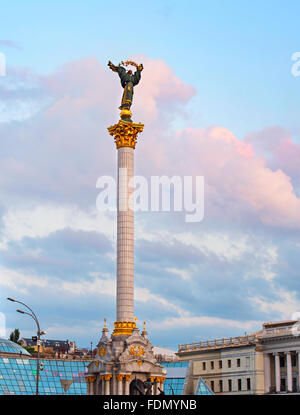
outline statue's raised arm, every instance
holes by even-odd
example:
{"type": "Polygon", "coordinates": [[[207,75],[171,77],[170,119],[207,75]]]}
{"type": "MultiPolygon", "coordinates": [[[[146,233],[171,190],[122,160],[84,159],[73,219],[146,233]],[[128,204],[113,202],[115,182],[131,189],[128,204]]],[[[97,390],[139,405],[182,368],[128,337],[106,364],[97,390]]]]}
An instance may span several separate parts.
{"type": "Polygon", "coordinates": [[[112,63],[110,60],[108,63],[108,65],[112,71],[117,72],[118,72],[118,67],[117,67],[113,64],[112,63]]]}

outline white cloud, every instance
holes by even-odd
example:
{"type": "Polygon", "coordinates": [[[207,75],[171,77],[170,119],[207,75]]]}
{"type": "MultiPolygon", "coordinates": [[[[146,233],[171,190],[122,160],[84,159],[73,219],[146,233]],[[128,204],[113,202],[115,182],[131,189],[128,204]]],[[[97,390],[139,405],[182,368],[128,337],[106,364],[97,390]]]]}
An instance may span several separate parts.
{"type": "Polygon", "coordinates": [[[191,278],[191,276],[189,272],[185,270],[172,267],[170,268],[166,268],[166,271],[177,275],[181,277],[184,280],[190,280],[191,278]]]}
{"type": "Polygon", "coordinates": [[[208,326],[215,326],[216,330],[223,327],[230,328],[237,328],[243,330],[252,330],[258,327],[262,323],[254,320],[243,321],[227,319],[207,316],[203,316],[199,317],[195,316],[190,316],[187,312],[187,316],[174,317],[168,318],[159,322],[153,322],[152,325],[154,327],[164,327],[168,328],[173,327],[198,327],[197,330],[201,327],[208,326]]]}
{"type": "Polygon", "coordinates": [[[243,254],[252,249],[247,236],[241,235],[236,236],[232,234],[210,232],[206,232],[200,235],[189,232],[190,233],[178,233],[173,237],[177,240],[187,245],[190,245],[196,248],[206,255],[212,253],[216,255],[221,259],[231,261],[239,259],[243,254]]]}
{"type": "Polygon", "coordinates": [[[254,296],[249,299],[252,302],[257,305],[257,307],[267,315],[272,316],[276,315],[278,319],[287,320],[292,319],[293,314],[300,311],[300,302],[297,298],[297,294],[296,291],[287,291],[283,288],[279,289],[272,287],[272,291],[274,292],[274,296],[279,298],[273,301],[263,296],[254,296]]]}
{"type": "Polygon", "coordinates": [[[42,288],[46,288],[49,284],[48,278],[32,274],[23,274],[17,271],[1,267],[0,270],[0,285],[5,286],[24,294],[28,293],[28,288],[34,286],[42,288]]]}
{"type": "Polygon", "coordinates": [[[75,206],[57,206],[49,204],[47,205],[39,205],[32,208],[14,209],[10,209],[3,217],[2,238],[0,242],[3,249],[9,241],[20,241],[25,237],[30,237],[34,238],[41,237],[46,237],[53,232],[67,228],[70,228],[75,231],[79,230],[88,231],[97,231],[103,233],[111,240],[115,240],[115,223],[107,213],[99,212],[95,208],[91,208],[87,213],[75,206]]]}

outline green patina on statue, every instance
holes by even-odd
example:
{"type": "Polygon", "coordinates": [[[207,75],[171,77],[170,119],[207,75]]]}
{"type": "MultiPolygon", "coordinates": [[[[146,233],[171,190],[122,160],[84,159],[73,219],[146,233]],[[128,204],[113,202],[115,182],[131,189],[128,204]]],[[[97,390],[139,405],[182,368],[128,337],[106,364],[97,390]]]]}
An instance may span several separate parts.
{"type": "Polygon", "coordinates": [[[122,62],[117,66],[113,65],[111,61],[109,61],[108,65],[113,72],[117,72],[120,78],[121,84],[124,89],[121,104],[122,105],[118,108],[123,111],[121,113],[121,118],[126,118],[126,119],[130,118],[131,114],[129,115],[130,109],[132,104],[133,94],[133,87],[137,85],[141,78],[141,72],[143,69],[143,64],[138,65],[134,62],[130,61],[122,62]],[[123,64],[126,66],[131,65],[137,67],[134,75],[131,70],[126,71],[125,67],[120,65],[123,64]]]}

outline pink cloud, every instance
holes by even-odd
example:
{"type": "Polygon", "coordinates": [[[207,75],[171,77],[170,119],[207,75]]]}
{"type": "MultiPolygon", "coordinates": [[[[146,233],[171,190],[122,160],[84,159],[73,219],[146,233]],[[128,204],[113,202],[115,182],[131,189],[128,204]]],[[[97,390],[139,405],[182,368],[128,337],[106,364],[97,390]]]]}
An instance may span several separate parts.
{"type": "Polygon", "coordinates": [[[255,214],[262,223],[273,226],[294,227],[300,227],[300,199],[296,196],[289,176],[280,169],[274,171],[267,167],[265,159],[254,154],[250,143],[241,142],[229,131],[221,127],[213,127],[206,130],[187,128],[177,133],[176,140],[169,155],[170,163],[180,167],[181,174],[204,175],[207,187],[206,203],[208,216],[210,209],[215,210],[215,205],[224,210],[226,216],[231,219],[242,214],[244,218],[255,214]]]}
{"type": "MultiPolygon", "coordinates": [[[[42,97],[48,96],[51,100],[46,108],[42,109],[33,117],[15,125],[1,125],[2,136],[6,137],[8,152],[2,159],[0,167],[5,178],[5,171],[10,165],[10,179],[7,183],[17,190],[21,185],[25,190],[33,187],[29,185],[34,177],[44,195],[49,190],[68,197],[78,197],[79,192],[84,192],[88,189],[96,192],[95,183],[100,174],[114,174],[116,154],[113,140],[106,128],[119,120],[119,107],[123,91],[117,74],[112,72],[105,64],[101,64],[95,57],[81,60],[66,63],[48,76],[34,76],[34,83],[39,84],[42,97]],[[18,175],[14,166],[22,166],[22,176],[18,175]]],[[[145,67],[141,82],[136,88],[132,109],[135,121],[145,122],[145,133],[141,139],[145,143],[144,151],[151,153],[155,143],[157,150],[156,163],[161,164],[165,163],[165,156],[157,144],[156,137],[161,136],[162,131],[168,131],[170,115],[175,115],[177,110],[171,104],[171,100],[177,107],[183,107],[194,94],[194,88],[183,83],[163,61],[140,57],[145,67]],[[159,108],[162,104],[170,102],[171,110],[166,106],[163,117],[159,108]]],[[[24,72],[15,70],[15,77],[21,76],[24,72]]]]}
{"type": "MultiPolygon", "coordinates": [[[[206,184],[206,215],[211,216],[221,214],[229,220],[256,218],[262,223],[273,226],[300,227],[300,201],[295,194],[288,171],[296,171],[300,155],[299,148],[283,130],[273,127],[257,135],[249,135],[245,141],[239,140],[232,132],[221,126],[213,126],[207,130],[190,128],[173,133],[170,121],[178,116],[195,93],[194,87],[184,84],[163,61],[140,56],[133,59],[144,63],[141,83],[136,87],[132,109],[134,121],[145,123],[144,133],[139,137],[136,152],[137,174],[204,175],[206,184]],[[270,153],[275,167],[268,165],[270,153]],[[287,162],[292,158],[292,163],[287,162]]],[[[122,90],[118,76],[93,57],[65,64],[55,72],[41,79],[41,89],[53,99],[46,109],[41,111],[30,120],[9,128],[9,135],[3,130],[2,137],[9,136],[11,153],[0,163],[0,176],[4,178],[9,165],[10,187],[14,180],[20,187],[20,178],[17,173],[22,168],[22,187],[25,192],[34,175],[45,195],[48,188],[69,200],[82,198],[88,190],[94,198],[96,194],[95,183],[100,174],[115,174],[116,154],[113,141],[106,129],[118,120],[122,90]]]]}
{"type": "Polygon", "coordinates": [[[262,154],[265,156],[267,165],[273,169],[281,169],[299,184],[300,182],[300,145],[295,142],[288,131],[278,126],[269,126],[260,131],[250,133],[246,136],[245,141],[250,144],[252,144],[257,152],[262,154]]]}

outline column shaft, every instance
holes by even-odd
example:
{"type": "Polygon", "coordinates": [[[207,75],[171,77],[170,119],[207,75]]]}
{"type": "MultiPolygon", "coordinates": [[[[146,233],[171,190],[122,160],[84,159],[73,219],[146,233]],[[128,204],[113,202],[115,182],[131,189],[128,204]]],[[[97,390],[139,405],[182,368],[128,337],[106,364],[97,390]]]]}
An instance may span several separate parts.
{"type": "Polygon", "coordinates": [[[123,147],[118,150],[118,201],[117,224],[117,321],[133,321],[134,315],[134,211],[128,205],[133,188],[129,188],[128,184],[134,174],[134,152],[133,148],[127,147],[123,147]]]}
{"type": "Polygon", "coordinates": [[[110,380],[105,380],[105,395],[110,395],[110,380]]]}
{"type": "Polygon", "coordinates": [[[130,393],[130,375],[125,375],[125,380],[124,395],[129,395],[130,393]]]}
{"type": "Polygon", "coordinates": [[[265,393],[269,393],[270,391],[271,382],[270,371],[270,355],[266,353],[265,355],[264,353],[264,373],[265,389],[265,393]]]}
{"type": "Polygon", "coordinates": [[[292,370],[291,357],[291,353],[289,352],[286,353],[286,357],[287,375],[287,391],[291,392],[292,390],[292,370]]]}
{"type": "Polygon", "coordinates": [[[123,377],[121,378],[120,376],[117,381],[117,395],[123,395],[123,377]]]}
{"type": "Polygon", "coordinates": [[[275,354],[275,374],[276,388],[276,392],[280,392],[280,358],[278,354],[275,354]]]}

